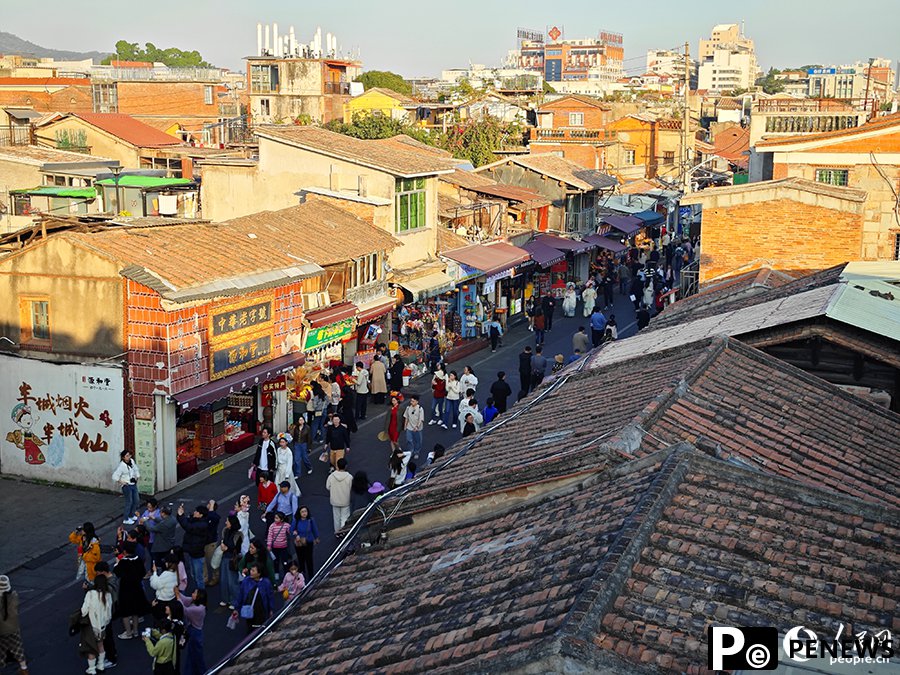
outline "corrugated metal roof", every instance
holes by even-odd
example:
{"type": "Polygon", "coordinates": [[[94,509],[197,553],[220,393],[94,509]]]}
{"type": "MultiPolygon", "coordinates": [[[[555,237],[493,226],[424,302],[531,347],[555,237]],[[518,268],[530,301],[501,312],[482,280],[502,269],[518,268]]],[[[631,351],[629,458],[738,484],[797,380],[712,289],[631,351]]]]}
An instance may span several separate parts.
{"type": "Polygon", "coordinates": [[[830,318],[900,342],[900,286],[884,281],[857,277],[840,286],[840,292],[836,294],[825,313],[830,318]]]}

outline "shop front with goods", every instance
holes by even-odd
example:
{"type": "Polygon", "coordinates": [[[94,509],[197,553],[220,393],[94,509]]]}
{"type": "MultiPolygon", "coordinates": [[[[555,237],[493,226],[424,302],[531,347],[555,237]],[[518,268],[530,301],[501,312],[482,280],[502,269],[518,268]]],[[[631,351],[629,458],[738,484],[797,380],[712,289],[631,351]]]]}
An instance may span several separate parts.
{"type": "Polygon", "coordinates": [[[441,255],[448,260],[447,272],[457,283],[457,304],[454,328],[463,340],[444,355],[445,360],[452,361],[484,346],[487,324],[494,316],[506,327],[512,299],[521,299],[524,308],[525,279],[516,280],[516,268],[529,262],[532,258],[527,251],[504,242],[495,242],[483,245],[474,245],[446,252],[441,255]]]}
{"type": "Polygon", "coordinates": [[[300,354],[289,354],[272,358],[275,341],[273,316],[274,294],[269,294],[218,307],[209,314],[207,332],[209,343],[208,382],[172,395],[176,408],[174,423],[177,479],[182,480],[203,468],[206,464],[220,461],[223,456],[237,453],[254,445],[261,426],[273,422],[273,408],[279,403],[270,399],[263,403],[261,397],[265,386],[295,364],[300,354]]]}
{"type": "Polygon", "coordinates": [[[392,338],[393,313],[398,303],[396,296],[382,295],[377,299],[358,305],[358,313],[356,319],[357,326],[354,339],[349,340],[344,343],[344,363],[351,365],[362,361],[367,369],[376,353],[376,345],[380,343],[388,343],[392,338]]]}
{"type": "Polygon", "coordinates": [[[424,370],[426,366],[428,345],[432,336],[436,330],[441,353],[445,353],[458,343],[460,338],[456,317],[458,312],[454,280],[442,271],[434,271],[419,277],[395,281],[400,307],[394,312],[391,333],[393,346],[389,343],[392,350],[398,352],[403,361],[410,366],[412,378],[424,370]]]}

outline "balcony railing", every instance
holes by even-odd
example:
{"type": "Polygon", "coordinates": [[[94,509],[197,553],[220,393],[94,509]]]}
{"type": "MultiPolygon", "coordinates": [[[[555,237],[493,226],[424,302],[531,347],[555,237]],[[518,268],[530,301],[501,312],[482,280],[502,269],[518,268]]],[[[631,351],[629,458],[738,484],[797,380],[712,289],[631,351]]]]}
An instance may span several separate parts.
{"type": "Polygon", "coordinates": [[[597,226],[597,219],[595,209],[591,208],[583,211],[565,214],[565,228],[567,233],[572,233],[587,234],[596,232],[597,226]]]}
{"type": "Polygon", "coordinates": [[[381,280],[360,286],[347,289],[345,297],[349,301],[357,305],[362,305],[376,300],[388,294],[387,281],[381,280]]]}
{"type": "Polygon", "coordinates": [[[324,87],[324,94],[343,95],[350,95],[350,83],[346,82],[325,82],[324,87]]]}
{"type": "Polygon", "coordinates": [[[614,132],[611,132],[600,129],[576,129],[566,128],[556,129],[532,128],[530,136],[531,140],[546,140],[563,142],[606,141],[614,140],[615,136],[614,132]]]}

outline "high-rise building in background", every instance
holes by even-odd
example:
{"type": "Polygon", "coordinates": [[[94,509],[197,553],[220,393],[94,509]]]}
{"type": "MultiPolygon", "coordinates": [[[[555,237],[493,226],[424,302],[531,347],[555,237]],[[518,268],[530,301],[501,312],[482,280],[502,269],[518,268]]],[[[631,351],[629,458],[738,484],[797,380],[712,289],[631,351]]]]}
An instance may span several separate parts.
{"type": "MultiPolygon", "coordinates": [[[[646,73],[658,75],[670,75],[678,81],[683,83],[686,65],[683,52],[665,49],[652,49],[647,51],[646,60],[646,73]]],[[[689,59],[689,80],[691,89],[697,89],[697,70],[698,64],[696,60],[689,59]]]]}
{"type": "Polygon", "coordinates": [[[614,82],[623,76],[623,60],[624,50],[622,34],[601,30],[596,38],[576,39],[563,39],[563,32],[555,26],[546,33],[549,41],[545,42],[543,34],[530,35],[533,39],[524,39],[520,42],[518,61],[519,68],[541,71],[545,80],[549,82],[558,82],[592,80],[600,82],[614,82]]]}
{"type": "Polygon", "coordinates": [[[745,36],[741,27],[736,24],[720,24],[713,27],[710,39],[701,39],[699,45],[699,53],[698,89],[716,93],[741,89],[750,89],[754,84],[759,74],[759,70],[753,40],[745,36]]]}

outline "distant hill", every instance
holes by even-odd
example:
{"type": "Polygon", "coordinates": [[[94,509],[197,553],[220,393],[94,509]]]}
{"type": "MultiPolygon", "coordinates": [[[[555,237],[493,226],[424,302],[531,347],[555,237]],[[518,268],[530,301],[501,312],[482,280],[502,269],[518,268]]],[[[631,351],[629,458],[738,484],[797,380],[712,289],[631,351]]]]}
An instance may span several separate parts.
{"type": "Polygon", "coordinates": [[[11,54],[28,55],[36,57],[49,57],[58,60],[82,60],[91,58],[96,64],[111,53],[107,52],[78,52],[52,49],[44,47],[23,39],[11,33],[0,31],[0,54],[11,54]]]}

